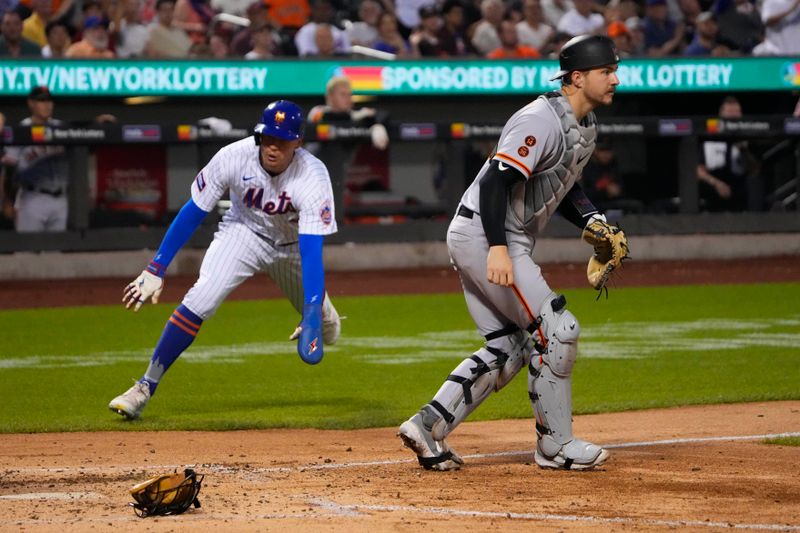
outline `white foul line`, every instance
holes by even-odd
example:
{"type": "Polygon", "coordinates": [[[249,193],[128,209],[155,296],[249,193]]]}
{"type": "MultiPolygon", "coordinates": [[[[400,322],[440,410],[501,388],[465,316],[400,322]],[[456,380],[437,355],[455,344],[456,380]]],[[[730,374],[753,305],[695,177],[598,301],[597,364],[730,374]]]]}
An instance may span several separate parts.
{"type": "MultiPolygon", "coordinates": [[[[189,464],[187,465],[138,465],[95,467],[80,466],[76,467],[14,467],[7,470],[12,473],[66,473],[72,471],[88,472],[131,471],[145,471],[184,468],[199,468],[218,473],[236,473],[244,468],[217,464],[189,464]]],[[[788,432],[784,433],[755,435],[685,438],[632,442],[602,445],[602,447],[612,449],[677,444],[728,441],[741,441],[770,439],[792,437],[800,437],[800,432],[788,432]]],[[[391,460],[337,463],[311,464],[296,466],[257,468],[246,468],[247,472],[251,474],[268,473],[286,473],[301,472],[309,470],[327,470],[392,465],[416,462],[416,459],[397,459],[391,460]]],[[[462,455],[466,459],[487,458],[532,455],[534,450],[521,450],[489,453],[462,455]]]]}
{"type": "Polygon", "coordinates": [[[579,522],[642,525],[670,527],[699,527],[768,530],[787,531],[800,531],[800,526],[775,524],[738,524],[726,522],[712,522],[688,520],[666,520],[641,518],[580,516],[539,513],[490,512],[447,508],[429,508],[416,506],[343,504],[338,504],[329,500],[314,498],[308,502],[330,511],[336,511],[340,513],[364,511],[406,512],[440,515],[514,519],[523,520],[579,522]]]}

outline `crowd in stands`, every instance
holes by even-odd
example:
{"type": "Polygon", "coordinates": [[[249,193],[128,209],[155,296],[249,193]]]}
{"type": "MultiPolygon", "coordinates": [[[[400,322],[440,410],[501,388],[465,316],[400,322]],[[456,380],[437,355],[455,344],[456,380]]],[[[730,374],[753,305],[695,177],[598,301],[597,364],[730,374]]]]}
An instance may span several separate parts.
{"type": "Polygon", "coordinates": [[[210,59],[243,58],[253,60],[295,56],[323,58],[364,56],[408,58],[441,58],[482,57],[499,59],[554,57],[563,43],[577,34],[602,34],[613,38],[622,56],[656,57],[681,56],[800,55],[800,0],[217,0],[0,0],[2,19],[0,57],[97,58],[195,58],[210,59]]]}

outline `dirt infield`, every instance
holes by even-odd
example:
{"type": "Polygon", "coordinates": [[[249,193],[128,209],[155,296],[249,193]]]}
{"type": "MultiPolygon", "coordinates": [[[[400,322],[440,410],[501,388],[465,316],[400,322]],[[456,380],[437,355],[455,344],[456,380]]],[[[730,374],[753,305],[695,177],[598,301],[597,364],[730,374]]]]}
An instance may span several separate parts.
{"type": "MultiPolygon", "coordinates": [[[[532,464],[535,438],[531,420],[464,423],[449,440],[468,462],[460,472],[424,472],[389,428],[352,431],[284,430],[225,432],[127,432],[0,435],[0,531],[184,531],[206,529],[233,531],[298,530],[309,531],[560,531],[693,530],[738,529],[800,531],[800,447],[763,445],[763,435],[800,433],[800,401],[679,408],[575,417],[576,434],[611,448],[612,458],[601,470],[582,473],[543,471],[532,464]],[[176,517],[138,519],[128,506],[127,488],[148,477],[190,465],[206,477],[200,496],[203,507],[176,517]]],[[[631,263],[616,285],[800,281],[797,258],[773,258],[748,261],[631,263]]],[[[74,281],[0,283],[0,308],[101,304],[119,302],[125,280],[78,280],[74,281]]],[[[447,269],[330,274],[326,283],[334,295],[459,291],[457,277],[447,269]]],[[[553,288],[584,286],[583,265],[546,265],[545,274],[553,288]]],[[[261,277],[233,295],[239,298],[278,297],[277,289],[261,277]]],[[[193,278],[169,278],[162,301],[179,301],[193,278]]]]}
{"type": "Polygon", "coordinates": [[[554,531],[685,530],[746,529],[800,531],[800,480],[796,472],[800,459],[800,447],[768,446],[752,436],[800,431],[800,401],[697,407],[576,417],[576,433],[611,447],[612,457],[601,470],[581,473],[546,471],[532,465],[533,431],[529,420],[464,423],[450,440],[468,463],[460,472],[424,472],[389,428],[352,431],[286,430],[231,432],[190,432],[5,435],[1,438],[0,529],[34,531],[140,530],[173,531],[210,529],[232,531],[298,530],[311,531],[554,531]],[[190,465],[206,476],[201,495],[202,508],[177,517],[138,519],[128,505],[127,488],[151,475],[190,465]]]}

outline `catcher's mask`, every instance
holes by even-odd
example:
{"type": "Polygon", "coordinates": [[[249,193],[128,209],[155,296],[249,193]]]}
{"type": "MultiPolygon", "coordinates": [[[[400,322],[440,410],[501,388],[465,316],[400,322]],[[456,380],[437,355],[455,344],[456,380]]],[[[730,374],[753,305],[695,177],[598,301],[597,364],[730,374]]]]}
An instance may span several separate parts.
{"type": "Polygon", "coordinates": [[[166,515],[175,515],[183,513],[192,505],[196,508],[200,508],[200,503],[197,497],[204,475],[199,475],[190,469],[185,469],[184,472],[157,476],[136,485],[129,490],[136,502],[130,504],[139,517],[166,515]]]}
{"type": "Polygon", "coordinates": [[[263,110],[260,122],[254,127],[254,138],[256,145],[260,145],[262,135],[267,135],[290,141],[298,140],[303,136],[304,122],[304,117],[302,109],[296,104],[288,100],[279,100],[271,103],[263,110]]]}

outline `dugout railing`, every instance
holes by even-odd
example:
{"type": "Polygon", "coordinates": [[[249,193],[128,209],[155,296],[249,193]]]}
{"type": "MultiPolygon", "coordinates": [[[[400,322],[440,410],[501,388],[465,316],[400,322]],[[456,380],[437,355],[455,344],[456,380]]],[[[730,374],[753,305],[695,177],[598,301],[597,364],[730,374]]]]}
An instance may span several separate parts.
{"type": "MultiPolygon", "coordinates": [[[[798,198],[800,191],[800,118],[781,116],[750,116],[737,121],[713,117],[646,117],[601,119],[599,128],[600,136],[613,139],[647,139],[672,149],[661,154],[675,166],[673,213],[622,213],[617,217],[629,234],[760,233],[799,232],[798,198]],[[697,177],[698,143],[705,138],[728,138],[758,140],[768,147],[762,155],[765,159],[782,158],[782,167],[760,194],[771,203],[761,210],[730,213],[699,213],[697,177]]],[[[346,169],[351,159],[353,147],[370,139],[369,128],[352,123],[332,123],[308,125],[305,141],[319,143],[318,154],[328,165],[334,186],[340,231],[330,238],[330,242],[410,242],[443,240],[449,219],[472,176],[465,156],[474,142],[490,142],[498,138],[503,124],[459,122],[392,122],[387,126],[393,146],[399,143],[437,143],[443,147],[443,181],[437,201],[410,205],[346,206],[342,202],[346,169]],[[362,224],[340,223],[354,214],[388,217],[397,224],[362,224]]],[[[18,234],[12,230],[0,231],[0,254],[27,251],[91,251],[153,249],[157,247],[164,233],[163,225],[141,224],[131,227],[94,227],[90,225],[89,152],[92,146],[149,144],[182,145],[194,148],[198,171],[218,147],[249,134],[249,128],[235,128],[224,133],[218,133],[197,125],[178,124],[168,125],[99,124],[90,126],[52,128],[6,127],[3,132],[3,145],[54,144],[66,146],[70,173],[68,231],[59,233],[18,234]]],[[[187,246],[202,247],[210,243],[216,220],[210,216],[187,246]]],[[[557,217],[548,227],[545,236],[558,237],[574,236],[574,229],[557,217]]]]}

